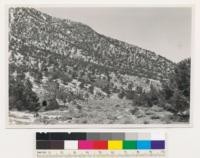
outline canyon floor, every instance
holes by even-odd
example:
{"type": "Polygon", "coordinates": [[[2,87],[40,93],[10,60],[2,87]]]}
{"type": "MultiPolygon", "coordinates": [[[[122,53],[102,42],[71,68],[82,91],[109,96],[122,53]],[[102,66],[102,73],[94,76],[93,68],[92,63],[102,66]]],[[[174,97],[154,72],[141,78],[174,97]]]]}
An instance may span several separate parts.
{"type": "Polygon", "coordinates": [[[109,98],[103,98],[105,99],[98,100],[90,99],[86,102],[81,102],[79,101],[75,104],[66,104],[66,106],[60,108],[55,110],[43,111],[37,113],[31,113],[27,111],[9,111],[9,125],[40,125],[44,124],[51,125],[55,125],[78,124],[170,124],[175,123],[175,118],[174,114],[156,105],[151,107],[147,107],[139,106],[141,107],[136,107],[132,105],[132,101],[123,99],[109,98]]]}

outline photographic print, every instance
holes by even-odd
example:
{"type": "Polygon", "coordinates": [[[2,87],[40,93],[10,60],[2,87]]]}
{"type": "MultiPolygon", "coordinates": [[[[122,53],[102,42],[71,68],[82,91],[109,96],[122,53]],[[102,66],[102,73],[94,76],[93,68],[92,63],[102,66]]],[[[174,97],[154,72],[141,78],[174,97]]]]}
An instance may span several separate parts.
{"type": "Polygon", "coordinates": [[[8,89],[9,87],[8,124],[11,126],[42,125],[54,125],[67,127],[71,125],[118,125],[116,126],[137,125],[186,125],[190,123],[190,83],[192,8],[190,7],[65,7],[30,6],[26,7],[8,7],[8,34],[9,74],[8,89]]]}

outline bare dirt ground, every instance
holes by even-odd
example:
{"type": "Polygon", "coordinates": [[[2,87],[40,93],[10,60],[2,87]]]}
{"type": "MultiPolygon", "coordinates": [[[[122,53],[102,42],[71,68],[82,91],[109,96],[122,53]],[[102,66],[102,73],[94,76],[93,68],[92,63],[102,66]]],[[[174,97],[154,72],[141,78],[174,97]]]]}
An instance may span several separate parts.
{"type": "Polygon", "coordinates": [[[161,107],[155,105],[151,107],[133,107],[131,101],[123,99],[109,98],[105,98],[102,100],[98,100],[90,99],[86,102],[78,102],[75,104],[69,104],[65,107],[60,108],[56,110],[52,110],[43,112],[38,112],[39,116],[33,116],[36,114],[28,112],[10,111],[9,114],[9,121],[10,125],[36,125],[47,124],[51,125],[80,124],[167,124],[174,123],[174,118],[173,113],[167,111],[161,107]]]}

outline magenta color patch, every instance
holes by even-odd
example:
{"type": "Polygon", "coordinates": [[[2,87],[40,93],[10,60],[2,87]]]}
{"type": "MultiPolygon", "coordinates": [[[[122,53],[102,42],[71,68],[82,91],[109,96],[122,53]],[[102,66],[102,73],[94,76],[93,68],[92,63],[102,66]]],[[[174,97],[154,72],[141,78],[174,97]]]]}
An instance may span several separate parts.
{"type": "Polygon", "coordinates": [[[87,140],[79,140],[78,143],[78,148],[81,149],[93,149],[93,141],[87,140]]]}

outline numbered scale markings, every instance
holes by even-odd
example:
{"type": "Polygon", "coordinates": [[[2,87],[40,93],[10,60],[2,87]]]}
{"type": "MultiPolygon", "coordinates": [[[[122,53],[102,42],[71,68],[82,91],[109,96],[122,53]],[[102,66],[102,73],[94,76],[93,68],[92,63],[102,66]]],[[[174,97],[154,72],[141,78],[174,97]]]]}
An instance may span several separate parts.
{"type": "Polygon", "coordinates": [[[165,150],[147,150],[143,151],[139,150],[108,150],[104,151],[100,150],[38,150],[36,154],[37,156],[37,158],[73,158],[89,157],[96,158],[104,157],[111,158],[116,157],[114,158],[133,157],[140,157],[145,158],[149,157],[154,158],[164,158],[165,156],[165,150]]]}

